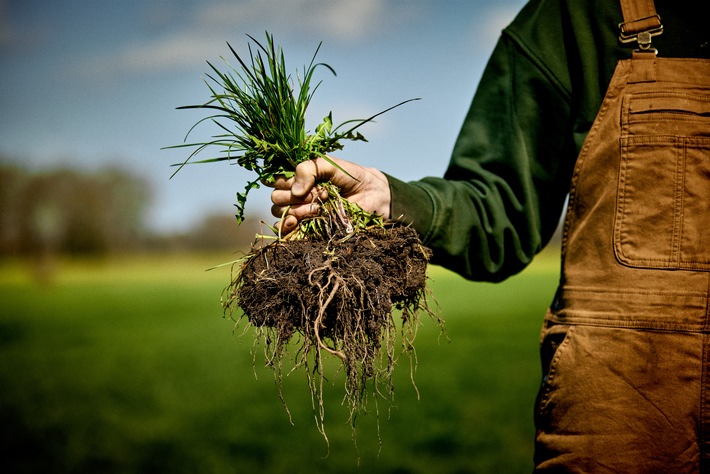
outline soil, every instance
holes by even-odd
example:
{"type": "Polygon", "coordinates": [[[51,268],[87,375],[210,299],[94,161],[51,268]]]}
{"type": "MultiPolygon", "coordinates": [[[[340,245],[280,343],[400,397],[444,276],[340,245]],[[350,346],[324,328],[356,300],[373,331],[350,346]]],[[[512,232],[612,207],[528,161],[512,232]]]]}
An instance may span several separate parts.
{"type": "Polygon", "coordinates": [[[322,374],[322,354],[327,353],[341,358],[345,371],[345,391],[351,410],[351,422],[366,407],[368,380],[376,394],[391,398],[393,391],[391,376],[398,354],[412,351],[420,309],[433,316],[426,303],[426,269],[431,252],[421,242],[415,231],[408,227],[398,226],[333,237],[329,241],[295,240],[277,241],[252,251],[227,291],[226,307],[233,311],[239,307],[249,322],[261,332],[265,346],[267,362],[277,369],[280,381],[281,364],[290,342],[297,335],[298,346],[295,363],[305,365],[310,387],[314,396],[314,409],[320,412],[320,429],[323,434],[322,374]],[[401,315],[401,324],[395,322],[394,313],[401,315]],[[401,351],[395,350],[399,340],[401,351]]]}

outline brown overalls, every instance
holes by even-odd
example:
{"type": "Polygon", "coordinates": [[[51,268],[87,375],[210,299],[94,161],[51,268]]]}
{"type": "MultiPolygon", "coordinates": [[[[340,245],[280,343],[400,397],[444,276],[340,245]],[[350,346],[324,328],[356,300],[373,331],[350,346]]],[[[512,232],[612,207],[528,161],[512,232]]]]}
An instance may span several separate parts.
{"type": "MultiPolygon", "coordinates": [[[[631,60],[619,61],[603,103],[578,158],[573,176],[563,239],[561,284],[545,320],[541,341],[544,377],[536,409],[536,470],[540,472],[681,473],[710,472],[710,128],[710,60],[661,58],[649,50],[636,52],[631,60]]],[[[652,0],[622,1],[626,28],[645,30],[661,26],[652,0]]]]}

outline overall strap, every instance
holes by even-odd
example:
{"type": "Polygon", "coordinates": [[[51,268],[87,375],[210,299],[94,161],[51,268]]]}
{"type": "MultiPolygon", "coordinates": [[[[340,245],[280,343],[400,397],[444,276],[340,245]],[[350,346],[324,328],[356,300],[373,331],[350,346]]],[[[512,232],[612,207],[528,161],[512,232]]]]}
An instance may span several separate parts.
{"type": "Polygon", "coordinates": [[[659,35],[663,32],[663,27],[660,16],[656,12],[655,5],[653,0],[620,0],[621,7],[624,21],[619,24],[620,33],[619,40],[623,43],[638,42],[639,49],[644,51],[651,50],[651,37],[659,35]]]}

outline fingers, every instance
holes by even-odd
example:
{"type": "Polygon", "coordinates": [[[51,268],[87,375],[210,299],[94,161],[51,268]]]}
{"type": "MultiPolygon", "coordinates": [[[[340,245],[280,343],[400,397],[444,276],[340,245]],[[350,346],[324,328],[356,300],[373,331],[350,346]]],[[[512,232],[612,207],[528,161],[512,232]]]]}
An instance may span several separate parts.
{"type": "Polygon", "coordinates": [[[299,220],[316,215],[319,210],[318,202],[328,199],[327,191],[316,184],[328,181],[340,189],[342,196],[351,199],[369,212],[375,212],[384,216],[389,216],[389,185],[386,178],[378,170],[364,168],[355,164],[329,156],[329,159],[319,158],[299,163],[292,178],[287,178],[282,176],[267,184],[274,188],[271,195],[273,205],[271,211],[274,216],[280,219],[282,230],[296,226],[299,220]],[[370,190],[365,183],[375,184],[375,189],[370,190]]]}
{"type": "Polygon", "coordinates": [[[327,199],[328,195],[327,191],[323,188],[318,186],[311,189],[308,193],[303,196],[295,196],[290,188],[282,189],[274,189],[271,194],[271,199],[273,204],[280,207],[293,206],[312,203],[312,202],[323,201],[327,199]]]}
{"type": "Polygon", "coordinates": [[[294,230],[297,226],[299,221],[296,217],[292,216],[285,216],[284,218],[275,223],[275,227],[279,230],[280,233],[285,235],[294,230]]]}
{"type": "Polygon", "coordinates": [[[285,215],[288,216],[293,216],[300,220],[301,219],[314,216],[318,214],[320,208],[318,204],[314,202],[310,203],[307,203],[288,205],[283,206],[274,204],[271,208],[271,212],[274,217],[281,218],[285,215]]]}
{"type": "Polygon", "coordinates": [[[282,218],[285,215],[294,217],[298,220],[317,215],[320,207],[318,203],[326,200],[328,196],[327,191],[320,187],[315,187],[306,195],[300,198],[293,195],[289,189],[275,189],[271,195],[272,203],[271,212],[274,217],[282,218]]]}
{"type": "Polygon", "coordinates": [[[291,187],[291,191],[294,196],[304,196],[319,182],[330,181],[339,170],[329,162],[322,158],[318,158],[300,163],[296,168],[291,187]]]}
{"type": "Polygon", "coordinates": [[[328,195],[326,190],[315,185],[316,183],[328,179],[336,168],[329,164],[326,160],[317,159],[304,162],[297,166],[295,174],[293,178],[278,177],[271,185],[274,189],[271,194],[273,205],[271,211],[274,216],[280,218],[286,213],[299,219],[312,216],[317,214],[318,208],[315,202],[327,200],[328,195]]]}
{"type": "Polygon", "coordinates": [[[293,183],[293,178],[287,178],[283,176],[277,176],[273,181],[269,182],[262,182],[262,184],[275,189],[286,190],[290,190],[293,183]]]}

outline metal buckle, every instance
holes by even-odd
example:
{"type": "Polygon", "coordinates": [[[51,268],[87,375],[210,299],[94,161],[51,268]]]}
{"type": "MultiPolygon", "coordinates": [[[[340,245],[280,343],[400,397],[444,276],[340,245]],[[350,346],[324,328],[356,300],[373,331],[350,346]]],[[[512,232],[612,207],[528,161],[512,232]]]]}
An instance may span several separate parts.
{"type": "MultiPolygon", "coordinates": [[[[623,43],[630,43],[636,41],[640,50],[645,51],[651,50],[652,37],[657,36],[663,33],[663,25],[661,24],[657,27],[634,34],[629,34],[624,32],[624,28],[627,23],[619,23],[618,27],[620,30],[619,41],[623,43]]],[[[653,18],[657,18],[660,24],[661,19],[659,15],[654,15],[638,19],[633,22],[641,21],[653,18]]]]}

